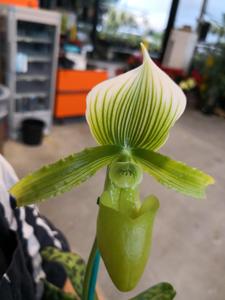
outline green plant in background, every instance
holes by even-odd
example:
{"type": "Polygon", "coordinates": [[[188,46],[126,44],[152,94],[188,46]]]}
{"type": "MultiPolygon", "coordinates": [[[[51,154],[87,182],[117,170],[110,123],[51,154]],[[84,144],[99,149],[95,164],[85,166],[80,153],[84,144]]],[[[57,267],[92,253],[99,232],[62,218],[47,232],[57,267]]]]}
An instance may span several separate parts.
{"type": "Polygon", "coordinates": [[[201,96],[201,101],[200,105],[203,112],[206,113],[212,113],[217,106],[225,111],[225,74],[224,70],[225,60],[225,14],[222,14],[221,19],[221,24],[211,24],[210,35],[215,37],[217,42],[210,42],[210,38],[206,44],[205,42],[204,48],[200,47],[200,51],[195,53],[193,64],[193,71],[197,72],[199,73],[198,77],[200,77],[197,83],[199,90],[199,96],[201,96]]]}
{"type": "MultiPolygon", "coordinates": [[[[103,192],[98,201],[99,209],[96,238],[88,262],[84,279],[82,299],[94,299],[94,295],[99,259],[101,255],[110,276],[116,287],[122,291],[133,290],[139,281],[146,265],[150,252],[154,220],[159,206],[159,200],[152,195],[141,201],[139,193],[143,172],[147,173],[163,185],[184,194],[197,198],[204,198],[206,186],[214,182],[213,178],[201,171],[163,155],[158,152],[159,148],[166,142],[171,128],[184,111],[186,103],[186,99],[180,88],[152,62],[146,49],[142,46],[144,60],[141,66],[131,71],[97,85],[88,95],[86,117],[93,136],[100,145],[69,156],[53,164],[46,166],[24,178],[9,191],[15,198],[19,206],[41,201],[67,191],[86,180],[102,167],[107,166],[106,178],[103,192]]],[[[169,284],[163,283],[131,299],[173,299],[176,293],[169,284]]]]}
{"type": "Polygon", "coordinates": [[[144,33],[141,26],[138,23],[134,14],[111,6],[106,13],[103,18],[102,27],[98,34],[99,39],[105,41],[109,41],[111,45],[113,42],[117,46],[121,46],[138,47],[144,36],[144,33]]]}

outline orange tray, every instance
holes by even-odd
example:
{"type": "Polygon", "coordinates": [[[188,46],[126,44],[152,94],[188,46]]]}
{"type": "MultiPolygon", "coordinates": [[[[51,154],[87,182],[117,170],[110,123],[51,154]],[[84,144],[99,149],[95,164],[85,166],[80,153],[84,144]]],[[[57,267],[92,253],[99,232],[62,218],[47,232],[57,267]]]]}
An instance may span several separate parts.
{"type": "Polygon", "coordinates": [[[24,6],[33,8],[37,8],[39,7],[38,0],[0,0],[0,4],[14,5],[17,6],[24,6]]]}
{"type": "Polygon", "coordinates": [[[106,71],[95,71],[89,70],[85,71],[71,70],[59,70],[58,73],[55,104],[55,110],[54,114],[55,118],[62,118],[76,116],[81,116],[85,114],[86,106],[86,97],[89,91],[97,84],[107,79],[108,75],[106,71]]]}

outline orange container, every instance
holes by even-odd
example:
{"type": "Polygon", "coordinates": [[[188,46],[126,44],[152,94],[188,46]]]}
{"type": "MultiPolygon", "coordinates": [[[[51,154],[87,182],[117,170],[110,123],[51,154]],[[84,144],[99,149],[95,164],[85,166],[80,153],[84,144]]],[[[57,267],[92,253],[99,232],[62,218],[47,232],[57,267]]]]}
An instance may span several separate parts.
{"type": "Polygon", "coordinates": [[[56,91],[55,108],[54,114],[55,118],[62,118],[76,116],[82,116],[85,114],[86,106],[86,97],[89,91],[97,84],[107,79],[108,75],[106,71],[95,71],[89,70],[85,71],[73,70],[58,70],[58,74],[56,91]]]}
{"type": "Polygon", "coordinates": [[[39,7],[38,0],[0,0],[0,4],[5,4],[9,5],[22,6],[34,8],[38,8],[39,7]]]}

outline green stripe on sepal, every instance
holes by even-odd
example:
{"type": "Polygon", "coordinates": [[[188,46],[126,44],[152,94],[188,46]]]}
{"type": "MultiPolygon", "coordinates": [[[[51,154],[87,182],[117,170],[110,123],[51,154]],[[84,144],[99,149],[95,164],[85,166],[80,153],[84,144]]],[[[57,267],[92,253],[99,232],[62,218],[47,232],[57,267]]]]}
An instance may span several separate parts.
{"type": "Polygon", "coordinates": [[[111,163],[114,158],[120,153],[121,149],[120,147],[112,145],[105,145],[86,149],[78,153],[71,155],[52,164],[45,166],[33,173],[26,176],[22,179],[10,189],[10,193],[16,200],[18,206],[20,206],[38,202],[63,193],[70,190],[75,186],[85,181],[103,167],[111,163]]]}
{"type": "Polygon", "coordinates": [[[149,257],[152,240],[152,235],[154,220],[159,207],[159,202],[157,198],[153,196],[150,196],[145,199],[142,206],[136,214],[131,215],[129,211],[127,213],[123,211],[117,210],[107,206],[110,201],[107,197],[110,197],[110,193],[105,192],[103,198],[100,199],[100,205],[97,223],[97,241],[98,247],[107,270],[115,286],[121,291],[129,291],[135,288],[143,273],[149,257]]]}
{"type": "Polygon", "coordinates": [[[131,300],[172,300],[176,296],[176,292],[171,284],[167,283],[160,283],[150,288],[138,295],[130,299],[131,300]]]}
{"type": "Polygon", "coordinates": [[[205,188],[209,185],[214,183],[214,179],[207,174],[195,168],[190,167],[183,162],[175,161],[168,157],[158,153],[149,150],[141,149],[132,149],[132,154],[135,159],[141,164],[144,170],[152,176],[163,185],[167,187],[175,190],[183,194],[191,196],[197,198],[205,198],[205,188]]]}
{"type": "Polygon", "coordinates": [[[87,97],[87,104],[86,117],[91,131],[94,137],[99,144],[113,144],[138,148],[143,148],[153,150],[159,149],[165,142],[168,136],[170,129],[183,112],[186,104],[186,98],[180,87],[175,84],[163,71],[159,69],[151,59],[145,47],[142,44],[143,58],[143,64],[139,67],[116,77],[105,81],[99,84],[91,90],[87,97]]]}

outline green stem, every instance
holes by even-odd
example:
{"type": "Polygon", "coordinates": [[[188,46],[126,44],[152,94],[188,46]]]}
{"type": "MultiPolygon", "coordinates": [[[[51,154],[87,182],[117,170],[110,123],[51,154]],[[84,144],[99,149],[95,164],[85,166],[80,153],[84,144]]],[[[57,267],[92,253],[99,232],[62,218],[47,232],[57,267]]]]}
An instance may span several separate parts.
{"type": "Polygon", "coordinates": [[[95,289],[97,278],[99,266],[100,256],[99,252],[97,248],[97,243],[96,238],[95,238],[88,261],[86,270],[85,275],[84,281],[83,288],[82,300],[94,300],[95,298],[95,289]]]}

